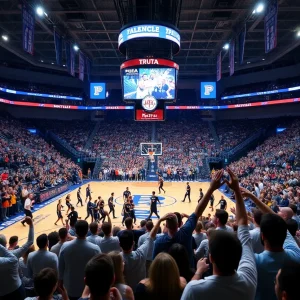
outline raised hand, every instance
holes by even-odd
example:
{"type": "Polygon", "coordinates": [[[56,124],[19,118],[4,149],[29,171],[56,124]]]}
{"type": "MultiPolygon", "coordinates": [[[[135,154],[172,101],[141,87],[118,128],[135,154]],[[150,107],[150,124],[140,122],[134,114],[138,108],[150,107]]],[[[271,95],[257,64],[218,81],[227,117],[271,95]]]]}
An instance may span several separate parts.
{"type": "Polygon", "coordinates": [[[209,268],[209,264],[206,263],[207,259],[205,258],[200,259],[197,263],[197,273],[201,273],[202,274],[206,272],[209,268]]]}
{"type": "Polygon", "coordinates": [[[234,191],[234,192],[239,191],[240,187],[239,186],[239,182],[238,177],[234,174],[230,168],[227,168],[227,171],[230,177],[230,181],[229,181],[226,179],[224,180],[228,187],[234,191]]]}
{"type": "Polygon", "coordinates": [[[176,215],[172,213],[167,213],[167,214],[160,218],[160,220],[161,222],[174,217],[175,216],[176,218],[176,215]]]}
{"type": "Polygon", "coordinates": [[[224,172],[223,168],[222,170],[217,171],[214,175],[211,181],[210,185],[210,189],[213,191],[214,191],[221,187],[224,182],[221,182],[222,177],[224,172]]]}
{"type": "Polygon", "coordinates": [[[33,222],[31,218],[29,217],[25,217],[25,224],[26,222],[29,226],[33,225],[33,222]]]}
{"type": "Polygon", "coordinates": [[[241,193],[244,198],[248,198],[252,196],[253,194],[248,190],[246,188],[240,187],[240,189],[241,193]]]}

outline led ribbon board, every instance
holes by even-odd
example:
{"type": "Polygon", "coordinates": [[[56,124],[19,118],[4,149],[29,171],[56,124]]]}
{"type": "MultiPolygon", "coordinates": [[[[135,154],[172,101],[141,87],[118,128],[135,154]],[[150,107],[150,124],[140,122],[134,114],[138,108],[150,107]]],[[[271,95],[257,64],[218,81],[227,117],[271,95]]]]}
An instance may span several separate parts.
{"type": "Polygon", "coordinates": [[[136,39],[145,38],[158,38],[168,40],[174,43],[176,47],[174,53],[176,54],[180,49],[180,35],[177,29],[173,27],[155,24],[140,24],[138,25],[130,25],[122,29],[119,35],[118,40],[118,46],[121,53],[125,54],[125,45],[128,41],[136,39]]]}
{"type": "Polygon", "coordinates": [[[51,94],[37,93],[21,91],[14,90],[0,87],[0,91],[7,93],[19,95],[33,96],[38,97],[51,98],[64,99],[73,100],[77,100],[79,101],[83,100],[82,97],[78,97],[59,95],[51,94]]]}

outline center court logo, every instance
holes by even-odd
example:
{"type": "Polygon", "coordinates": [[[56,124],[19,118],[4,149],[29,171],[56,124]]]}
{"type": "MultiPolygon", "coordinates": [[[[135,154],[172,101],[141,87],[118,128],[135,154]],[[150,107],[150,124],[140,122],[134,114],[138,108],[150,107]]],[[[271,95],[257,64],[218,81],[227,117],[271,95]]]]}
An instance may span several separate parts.
{"type": "MultiPolygon", "coordinates": [[[[133,201],[135,205],[135,214],[137,219],[144,219],[148,217],[150,213],[150,198],[152,195],[148,194],[150,195],[134,195],[133,197],[133,201]]],[[[177,201],[174,197],[168,196],[161,196],[157,195],[161,204],[161,206],[159,203],[157,204],[158,214],[160,214],[160,207],[165,207],[174,205],[177,201]]],[[[122,195],[121,197],[117,197],[115,201],[118,205],[122,205],[122,207],[124,203],[122,195]]],[[[150,218],[156,218],[155,214],[150,218]]]]}

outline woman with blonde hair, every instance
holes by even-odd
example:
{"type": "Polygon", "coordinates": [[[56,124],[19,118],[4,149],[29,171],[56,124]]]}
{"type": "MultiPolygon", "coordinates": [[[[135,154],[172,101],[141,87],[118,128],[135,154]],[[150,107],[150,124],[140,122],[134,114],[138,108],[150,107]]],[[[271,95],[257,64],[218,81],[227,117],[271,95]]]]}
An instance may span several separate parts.
{"type": "Polygon", "coordinates": [[[166,299],[179,300],[186,285],[186,280],[180,276],[178,267],[175,261],[169,254],[163,252],[158,254],[152,263],[149,270],[149,277],[141,281],[138,285],[135,292],[135,299],[137,300],[141,299],[144,300],[153,299],[157,300],[162,299],[166,299]]]}
{"type": "Polygon", "coordinates": [[[119,291],[121,295],[123,300],[134,300],[134,295],[132,289],[127,284],[126,286],[123,273],[124,269],[124,263],[123,258],[120,253],[121,252],[113,251],[108,253],[108,257],[109,255],[111,257],[113,261],[115,274],[115,278],[114,287],[116,287],[119,291]]]}

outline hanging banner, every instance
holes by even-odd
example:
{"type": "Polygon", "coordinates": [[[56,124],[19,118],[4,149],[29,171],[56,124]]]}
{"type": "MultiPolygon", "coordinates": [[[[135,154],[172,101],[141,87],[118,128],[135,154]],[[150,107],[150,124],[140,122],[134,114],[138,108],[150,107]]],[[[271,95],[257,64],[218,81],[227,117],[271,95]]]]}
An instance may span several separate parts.
{"type": "Polygon", "coordinates": [[[244,56],[245,43],[246,35],[246,24],[245,24],[242,30],[239,35],[239,63],[242,64],[243,64],[244,56]]]}
{"type": "Polygon", "coordinates": [[[277,45],[277,22],[278,4],[277,0],[270,0],[269,3],[266,13],[264,22],[265,44],[265,53],[267,53],[273,50],[277,45]]]}
{"type": "Polygon", "coordinates": [[[230,71],[230,75],[231,77],[234,73],[235,61],[235,40],[232,40],[230,43],[229,54],[229,59],[230,71]]]}
{"type": "Polygon", "coordinates": [[[221,80],[222,74],[222,53],[221,50],[217,57],[217,81],[221,80]]]}
{"type": "Polygon", "coordinates": [[[75,76],[75,51],[72,45],[70,47],[70,73],[74,78],[75,76]]]}
{"type": "Polygon", "coordinates": [[[62,65],[62,38],[55,30],[54,32],[55,49],[56,53],[56,59],[57,65],[62,65]]]}
{"type": "Polygon", "coordinates": [[[30,8],[27,4],[23,3],[22,9],[23,29],[23,50],[28,53],[32,55],[33,55],[34,51],[34,36],[35,20],[35,16],[34,12],[31,7],[30,8]]]}
{"type": "Polygon", "coordinates": [[[84,77],[85,61],[85,57],[83,53],[81,51],[79,54],[79,79],[83,81],[84,81],[84,77]]]}
{"type": "Polygon", "coordinates": [[[87,75],[88,81],[90,81],[90,77],[91,67],[91,62],[89,58],[87,56],[86,58],[86,63],[87,75]]]}
{"type": "Polygon", "coordinates": [[[65,42],[65,47],[66,61],[67,69],[70,74],[71,72],[71,67],[70,52],[70,42],[65,42]]]}

